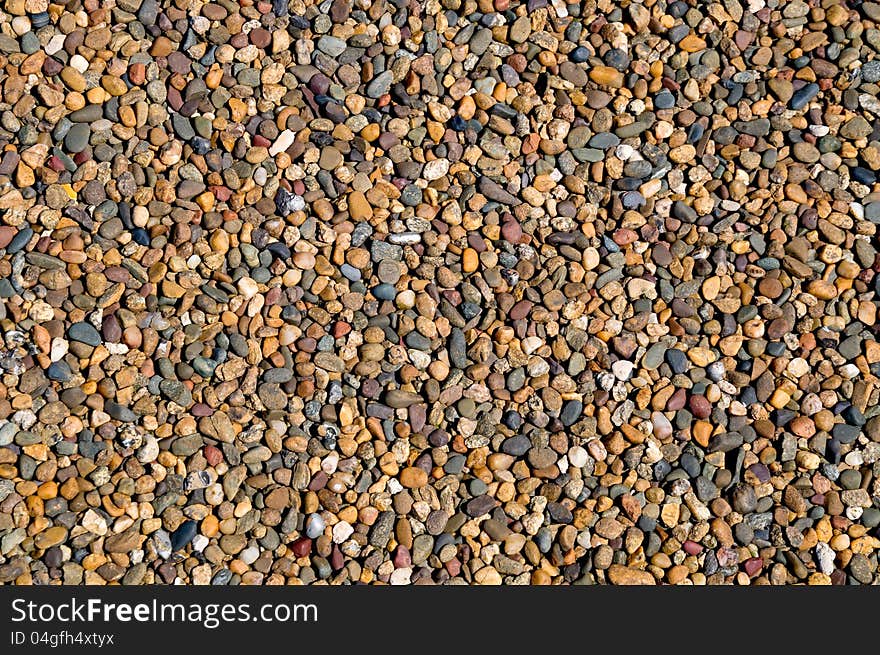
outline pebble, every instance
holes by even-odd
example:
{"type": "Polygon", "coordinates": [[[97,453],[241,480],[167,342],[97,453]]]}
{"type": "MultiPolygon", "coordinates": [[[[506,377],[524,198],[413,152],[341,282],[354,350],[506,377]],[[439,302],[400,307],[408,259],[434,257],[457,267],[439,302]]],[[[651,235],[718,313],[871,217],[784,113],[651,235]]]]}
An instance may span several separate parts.
{"type": "Polygon", "coordinates": [[[180,3],[126,0],[115,6],[8,1],[0,49],[4,59],[0,172],[0,581],[21,584],[639,584],[876,584],[879,516],[875,468],[880,456],[878,297],[880,12],[877,3],[562,3],[558,2],[324,3],[180,3]]]}
{"type": "Polygon", "coordinates": [[[325,527],[324,519],[317,513],[313,513],[307,519],[305,534],[310,539],[316,539],[323,534],[325,527]]]}

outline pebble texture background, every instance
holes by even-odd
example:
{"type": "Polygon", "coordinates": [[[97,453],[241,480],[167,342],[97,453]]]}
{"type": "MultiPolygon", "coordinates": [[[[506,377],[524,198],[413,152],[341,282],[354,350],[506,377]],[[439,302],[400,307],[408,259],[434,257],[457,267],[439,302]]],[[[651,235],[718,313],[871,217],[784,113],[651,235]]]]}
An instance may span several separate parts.
{"type": "Polygon", "coordinates": [[[877,227],[880,222],[880,3],[857,0],[584,0],[324,0],[217,0],[1,0],[0,31],[0,584],[869,584],[878,580],[880,448],[877,227]]]}

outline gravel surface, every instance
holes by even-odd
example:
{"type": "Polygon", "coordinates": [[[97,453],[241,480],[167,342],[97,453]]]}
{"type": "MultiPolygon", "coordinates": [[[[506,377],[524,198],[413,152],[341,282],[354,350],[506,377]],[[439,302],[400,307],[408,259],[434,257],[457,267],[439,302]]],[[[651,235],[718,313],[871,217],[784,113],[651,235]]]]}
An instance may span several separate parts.
{"type": "Polygon", "coordinates": [[[0,0],[0,584],[870,584],[880,581],[880,384],[880,241],[880,3],[857,0],[629,1],[475,0],[238,0],[0,0]]]}

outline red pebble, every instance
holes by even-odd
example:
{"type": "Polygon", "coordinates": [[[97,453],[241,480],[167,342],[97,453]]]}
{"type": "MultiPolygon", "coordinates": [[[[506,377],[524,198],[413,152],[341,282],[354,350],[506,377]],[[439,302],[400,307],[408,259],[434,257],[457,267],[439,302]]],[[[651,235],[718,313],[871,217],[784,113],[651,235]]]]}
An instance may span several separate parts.
{"type": "Polygon", "coordinates": [[[331,555],[330,562],[331,566],[334,571],[339,571],[344,567],[345,563],[345,559],[343,554],[339,548],[338,545],[334,545],[331,555]]]}
{"type": "Polygon", "coordinates": [[[629,245],[638,239],[638,234],[633,230],[626,228],[617,229],[613,234],[613,239],[616,244],[620,246],[629,245]]]}
{"type": "Polygon", "coordinates": [[[223,459],[223,455],[221,450],[211,445],[206,445],[203,453],[206,460],[210,466],[215,466],[220,463],[223,459]]]}
{"type": "Polygon", "coordinates": [[[686,540],[683,545],[683,549],[690,555],[697,555],[702,552],[703,548],[700,544],[691,540],[686,540]]]}
{"type": "Polygon", "coordinates": [[[394,554],[393,561],[396,568],[408,568],[412,563],[410,554],[407,548],[400,544],[396,549],[394,554]]]}
{"type": "Polygon", "coordinates": [[[533,306],[533,302],[526,300],[521,300],[514,305],[510,310],[508,314],[511,320],[520,320],[527,317],[533,306]]]}
{"type": "Polygon", "coordinates": [[[216,199],[222,202],[226,201],[230,198],[232,194],[231,190],[224,186],[210,186],[209,189],[214,195],[216,199]]]}
{"type": "Polygon", "coordinates": [[[709,417],[711,413],[711,404],[703,395],[692,395],[689,401],[689,406],[694,416],[699,419],[704,419],[709,417]]]}
{"type": "Polygon", "coordinates": [[[686,400],[686,391],[682,388],[678,388],[667,401],[665,410],[674,411],[684,408],[686,400]]]}
{"type": "Polygon", "coordinates": [[[10,226],[0,226],[0,248],[5,248],[12,240],[16,234],[17,234],[18,230],[10,226]]]}
{"type": "Polygon", "coordinates": [[[759,558],[751,558],[746,560],[743,565],[746,572],[751,578],[761,571],[763,567],[763,561],[759,558]]]}
{"type": "Polygon", "coordinates": [[[522,229],[519,223],[515,220],[509,220],[501,227],[501,233],[504,239],[513,244],[519,243],[523,235],[522,229]]]}
{"type": "Polygon", "coordinates": [[[282,292],[280,287],[273,287],[267,293],[265,299],[265,305],[270,306],[274,305],[280,301],[282,292]]]}
{"type": "Polygon", "coordinates": [[[296,557],[305,557],[310,553],[312,546],[312,540],[307,537],[301,537],[301,538],[292,543],[292,549],[296,557]]]}
{"type": "Polygon", "coordinates": [[[207,405],[203,403],[196,403],[191,409],[192,416],[203,417],[212,416],[214,412],[214,409],[207,405]]]}
{"type": "Polygon", "coordinates": [[[65,170],[64,164],[62,162],[58,157],[53,155],[48,159],[47,164],[48,167],[57,172],[65,170]]]}
{"type": "Polygon", "coordinates": [[[129,80],[133,85],[138,86],[145,82],[146,72],[145,64],[140,63],[136,63],[129,66],[128,73],[129,80]]]}

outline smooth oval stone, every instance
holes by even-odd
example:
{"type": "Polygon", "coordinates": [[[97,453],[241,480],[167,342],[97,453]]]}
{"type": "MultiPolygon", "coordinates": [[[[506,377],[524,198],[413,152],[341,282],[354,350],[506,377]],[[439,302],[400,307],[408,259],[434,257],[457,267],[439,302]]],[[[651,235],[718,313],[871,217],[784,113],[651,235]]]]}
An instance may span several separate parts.
{"type": "Polygon", "coordinates": [[[197,534],[198,528],[195,521],[189,520],[179,526],[171,535],[171,549],[175,552],[182,549],[190,543],[197,534]]]}
{"type": "Polygon", "coordinates": [[[94,347],[101,344],[101,336],[97,329],[89,323],[79,322],[71,325],[68,331],[68,339],[79,342],[94,347]]]}

